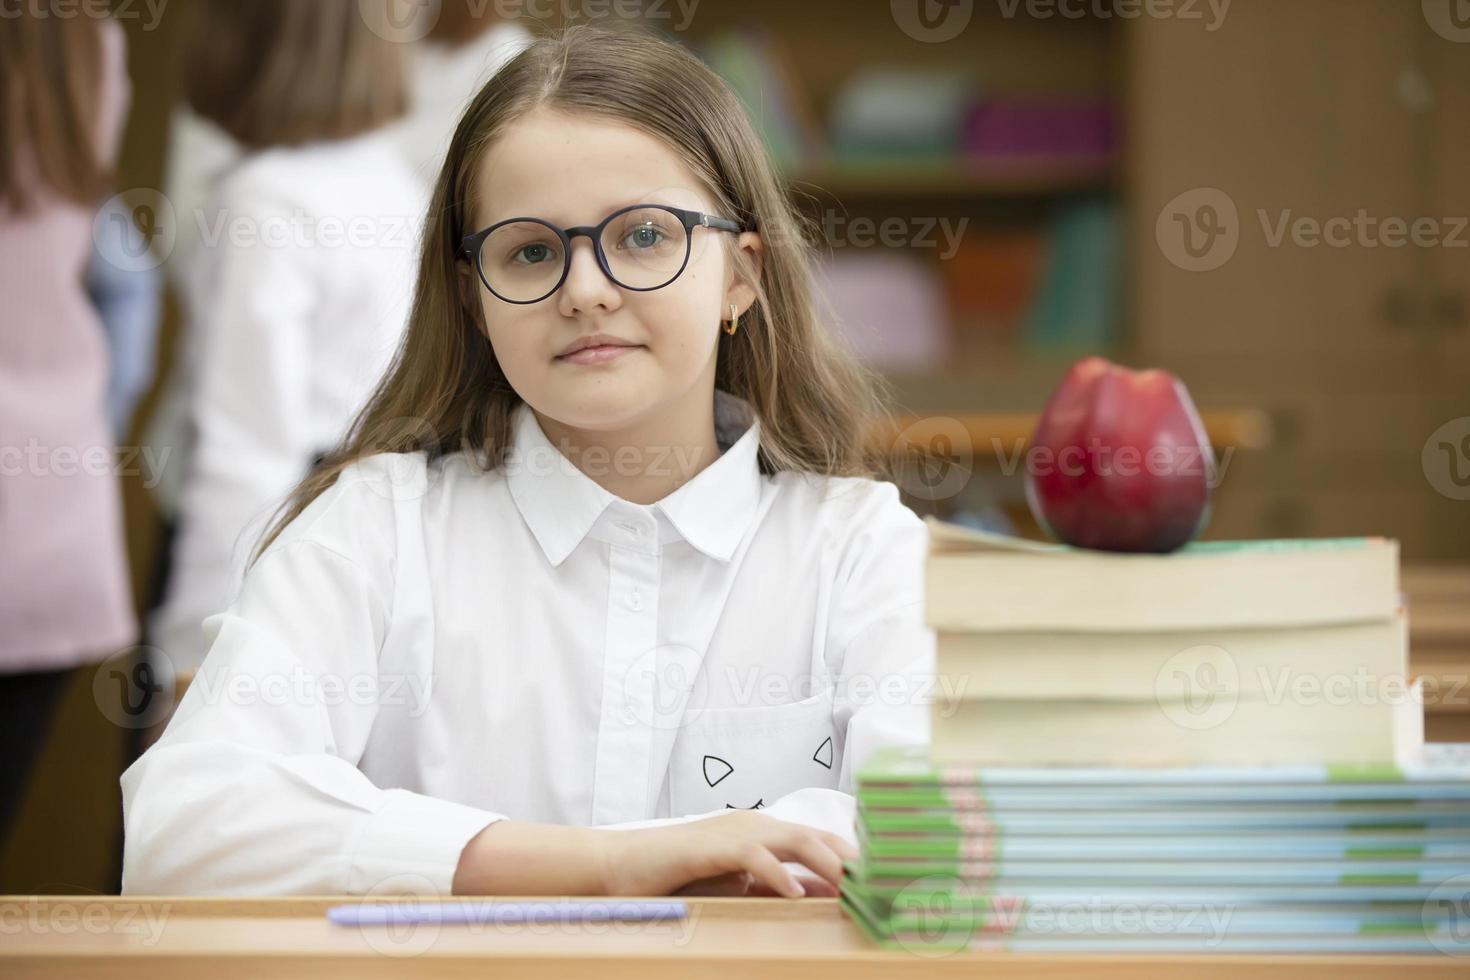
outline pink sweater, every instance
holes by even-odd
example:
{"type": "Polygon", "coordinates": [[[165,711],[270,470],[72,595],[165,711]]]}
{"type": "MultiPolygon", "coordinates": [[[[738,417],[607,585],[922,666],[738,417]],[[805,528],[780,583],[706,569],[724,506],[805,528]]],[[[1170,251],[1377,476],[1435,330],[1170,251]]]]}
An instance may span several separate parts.
{"type": "MultiPolygon", "coordinates": [[[[94,208],[52,198],[19,215],[0,205],[0,673],[58,669],[99,660],[136,641],[137,628],[128,577],[117,468],[105,408],[108,355],[102,327],[83,290],[83,272],[90,253],[94,208]]],[[[98,143],[114,155],[130,96],[124,36],[116,22],[101,22],[103,64],[98,143]]]]}

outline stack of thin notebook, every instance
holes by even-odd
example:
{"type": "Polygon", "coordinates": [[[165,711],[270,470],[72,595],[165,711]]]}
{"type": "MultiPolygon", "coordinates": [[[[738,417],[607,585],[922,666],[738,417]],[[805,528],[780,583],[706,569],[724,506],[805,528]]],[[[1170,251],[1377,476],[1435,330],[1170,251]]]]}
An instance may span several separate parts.
{"type": "Polygon", "coordinates": [[[1195,544],[1170,555],[1120,555],[1019,541],[932,521],[926,585],[928,622],[938,633],[939,698],[933,704],[930,748],[881,750],[863,763],[856,778],[861,858],[847,868],[842,904],[881,943],[928,953],[970,948],[1069,951],[1470,951],[1470,754],[1422,745],[1422,700],[1406,681],[1407,645],[1395,543],[1378,538],[1195,544]]]}
{"type": "Polygon", "coordinates": [[[1293,766],[1260,767],[992,768],[933,763],[922,749],[881,749],[857,774],[861,858],[847,867],[841,902],[852,918],[881,945],[935,955],[965,949],[1068,952],[1419,952],[1470,955],[1470,757],[1461,746],[1428,746],[1421,763],[1410,768],[1293,766]]]}

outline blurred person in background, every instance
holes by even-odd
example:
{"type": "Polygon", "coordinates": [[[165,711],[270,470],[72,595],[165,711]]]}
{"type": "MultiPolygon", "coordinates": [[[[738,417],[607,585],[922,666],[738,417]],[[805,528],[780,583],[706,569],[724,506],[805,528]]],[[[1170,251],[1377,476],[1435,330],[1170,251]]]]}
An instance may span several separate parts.
{"type": "Polygon", "coordinates": [[[160,320],[162,283],[149,235],[140,228],[123,195],[117,195],[103,204],[93,226],[93,248],[84,279],[86,291],[101,320],[111,353],[107,397],[107,414],[112,431],[119,444],[127,441],[138,405],[154,381],[160,320]]]}
{"type": "MultiPolygon", "coordinates": [[[[486,80],[530,41],[530,33],[515,21],[499,19],[492,4],[468,0],[429,3],[395,0],[413,6],[413,16],[428,18],[426,35],[403,46],[408,102],[406,113],[389,126],[393,141],[427,190],[433,182],[460,112],[486,80]]],[[[231,135],[211,119],[195,111],[186,101],[174,110],[170,121],[164,192],[179,215],[201,212],[220,176],[238,161],[243,149],[231,135]]],[[[180,220],[168,270],[175,273],[186,268],[200,241],[198,222],[180,220]]],[[[417,38],[416,20],[409,20],[402,37],[417,38]]]]}
{"type": "Polygon", "coordinates": [[[174,209],[181,227],[193,224],[198,240],[178,273],[184,329],[168,400],[182,406],[184,431],[162,439],[181,468],[174,534],[160,584],[162,602],[149,621],[149,645],[161,650],[175,670],[192,670],[204,656],[203,619],[230,604],[248,551],[265,519],[309,471],[323,449],[337,442],[386,369],[399,343],[406,320],[425,194],[386,129],[403,116],[407,102],[402,46],[368,23],[356,0],[260,0],[250,3],[210,0],[202,4],[187,59],[185,89],[192,111],[227,135],[242,152],[218,174],[200,211],[174,209]]]}
{"type": "Polygon", "coordinates": [[[447,0],[440,5],[430,4],[427,9],[435,14],[425,38],[407,47],[410,112],[392,127],[394,138],[412,169],[428,189],[432,185],[444,158],[453,130],[465,106],[495,72],[531,42],[530,32],[514,21],[497,18],[494,5],[474,0],[447,0]]]}
{"type": "Polygon", "coordinates": [[[0,771],[0,841],[7,839],[57,702],[74,669],[97,662],[136,641],[109,414],[110,361],[107,336],[84,287],[84,275],[94,256],[94,214],[106,193],[130,98],[123,31],[114,21],[85,16],[57,17],[26,9],[0,16],[0,297],[0,553],[0,734],[8,756],[0,771]]]}
{"type": "MultiPolygon", "coordinates": [[[[485,81],[530,41],[530,33],[515,21],[499,19],[493,6],[466,0],[449,0],[445,3],[423,5],[417,15],[430,18],[425,35],[412,43],[401,43],[408,100],[406,112],[386,126],[386,135],[427,191],[439,169],[449,138],[463,108],[485,81]]],[[[204,215],[218,183],[242,157],[242,145],[214,119],[184,101],[171,115],[164,193],[178,217],[170,259],[165,267],[178,290],[185,291],[200,249],[201,223],[192,216],[204,215]]],[[[170,573],[170,560],[182,495],[189,439],[188,366],[173,370],[143,439],[165,463],[153,476],[153,496],[166,529],[148,608],[153,609],[162,601],[170,573]]],[[[407,30],[400,36],[417,38],[418,30],[407,30]]],[[[401,35],[385,30],[389,39],[401,35]]]]}

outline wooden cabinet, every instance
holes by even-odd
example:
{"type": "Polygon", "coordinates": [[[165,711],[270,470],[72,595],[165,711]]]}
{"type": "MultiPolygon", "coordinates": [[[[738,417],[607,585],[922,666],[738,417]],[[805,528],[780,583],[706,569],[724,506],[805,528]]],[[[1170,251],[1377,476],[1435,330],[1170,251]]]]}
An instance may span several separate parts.
{"type": "Polygon", "coordinates": [[[1267,408],[1276,420],[1277,443],[1268,452],[1235,460],[1211,532],[1218,536],[1384,533],[1401,538],[1410,557],[1449,557],[1470,555],[1470,503],[1440,492],[1422,457],[1426,440],[1443,424],[1462,417],[1470,434],[1470,339],[1462,298],[1470,287],[1470,195],[1464,185],[1470,162],[1470,46],[1434,34],[1417,4],[1357,0],[1236,0],[1217,32],[1174,18],[1130,22],[1126,37],[1130,297],[1137,360],[1171,367],[1185,379],[1201,405],[1242,404],[1267,408]],[[1195,252],[1203,252],[1208,229],[1216,230],[1214,255],[1192,257],[1181,237],[1187,225],[1195,252]],[[1235,213],[1227,214],[1204,188],[1221,191],[1235,213]]]}

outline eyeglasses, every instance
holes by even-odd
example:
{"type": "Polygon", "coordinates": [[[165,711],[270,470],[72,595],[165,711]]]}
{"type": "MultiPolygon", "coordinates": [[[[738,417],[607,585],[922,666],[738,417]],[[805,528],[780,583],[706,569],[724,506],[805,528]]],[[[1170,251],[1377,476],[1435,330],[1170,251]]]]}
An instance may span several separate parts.
{"type": "Polygon", "coordinates": [[[462,255],[473,261],[483,284],[496,296],[507,303],[526,304],[538,302],[558,291],[570,272],[572,238],[584,236],[592,240],[599,267],[611,282],[630,291],[650,291],[669,285],[683,273],[691,256],[694,229],[700,227],[740,234],[743,226],[731,220],[669,206],[642,204],[616,210],[596,226],[581,226],[564,229],[540,219],[525,217],[511,218],[464,237],[461,244],[462,255]]]}

